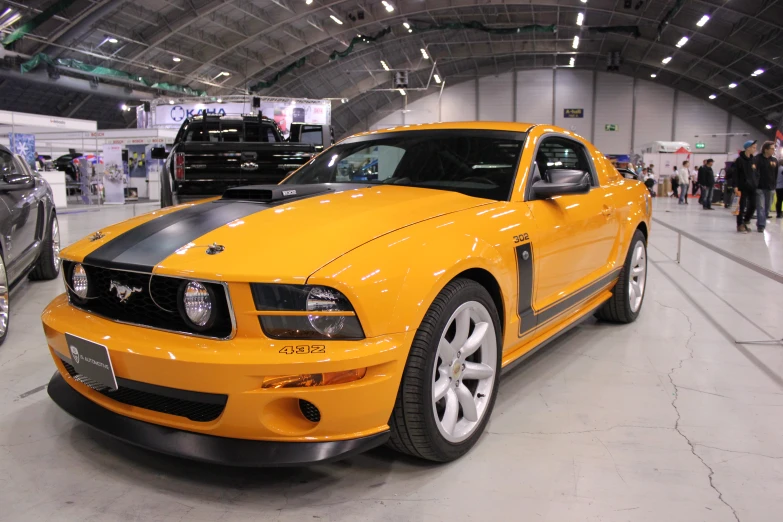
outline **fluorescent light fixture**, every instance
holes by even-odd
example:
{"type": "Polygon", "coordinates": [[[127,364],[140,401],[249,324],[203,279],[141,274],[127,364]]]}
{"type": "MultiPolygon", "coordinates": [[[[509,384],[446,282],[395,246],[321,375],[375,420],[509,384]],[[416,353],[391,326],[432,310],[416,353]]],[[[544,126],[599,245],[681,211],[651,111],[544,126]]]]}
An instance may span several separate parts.
{"type": "Polygon", "coordinates": [[[108,42],[114,44],[118,43],[118,39],[114,37],[109,37],[108,40],[108,42]]]}
{"type": "Polygon", "coordinates": [[[689,38],[685,36],[683,36],[678,42],[676,45],[676,47],[680,48],[684,46],[689,40],[689,38]]]}
{"type": "Polygon", "coordinates": [[[710,19],[709,15],[704,14],[701,18],[697,23],[696,25],[699,27],[703,27],[710,19]]]}
{"type": "Polygon", "coordinates": [[[11,16],[11,17],[4,21],[0,23],[0,29],[4,29],[9,27],[11,26],[20,19],[23,17],[20,13],[16,13],[11,16]]]}
{"type": "Polygon", "coordinates": [[[710,96],[709,94],[709,99],[712,100],[716,99],[717,97],[717,95],[715,94],[711,94],[710,96]]]}
{"type": "Polygon", "coordinates": [[[176,56],[173,56],[172,59],[175,62],[181,62],[181,58],[176,56]]]}
{"type": "Polygon", "coordinates": [[[569,65],[570,67],[574,67],[575,65],[575,57],[571,57],[570,60],[569,65]]]}
{"type": "Polygon", "coordinates": [[[577,49],[579,45],[579,36],[574,36],[573,42],[572,45],[573,49],[577,49]]]}
{"type": "Polygon", "coordinates": [[[584,13],[580,13],[582,12],[578,13],[576,23],[578,26],[582,26],[583,25],[584,17],[584,13]]]}
{"type": "Polygon", "coordinates": [[[407,29],[411,29],[411,27],[409,23],[407,22],[403,22],[403,26],[407,29]]]}
{"type": "Polygon", "coordinates": [[[220,76],[230,76],[230,73],[226,71],[222,71],[219,75],[220,76]]]}
{"type": "Polygon", "coordinates": [[[673,57],[669,56],[665,58],[662,61],[663,64],[667,64],[671,62],[672,58],[673,57]]]}
{"type": "Polygon", "coordinates": [[[6,10],[0,15],[0,19],[4,18],[13,11],[12,10],[11,8],[6,8],[6,10]]]}
{"type": "Polygon", "coordinates": [[[652,78],[656,78],[657,76],[657,74],[655,73],[653,73],[649,76],[652,78]]]}
{"type": "Polygon", "coordinates": [[[384,60],[380,60],[382,61],[380,62],[384,70],[389,71],[390,69],[386,62],[384,60]]]}
{"type": "Polygon", "coordinates": [[[437,73],[433,76],[436,83],[437,84],[441,84],[442,82],[442,81],[439,75],[437,73]]]}
{"type": "Polygon", "coordinates": [[[403,89],[399,89],[399,93],[403,96],[406,96],[406,91],[403,89]]]}
{"type": "Polygon", "coordinates": [[[728,85],[729,90],[730,89],[733,89],[737,87],[738,85],[738,84],[733,82],[728,85]]]}
{"type": "Polygon", "coordinates": [[[771,124],[767,124],[766,127],[769,131],[770,130],[773,128],[773,125],[771,124]]]}
{"type": "Polygon", "coordinates": [[[420,50],[423,58],[426,60],[427,59],[429,59],[429,56],[427,52],[424,48],[421,48],[420,50]]]}
{"type": "Polygon", "coordinates": [[[382,4],[383,4],[387,12],[392,12],[394,11],[394,7],[388,2],[386,0],[382,0],[382,4]]]}
{"type": "Polygon", "coordinates": [[[764,69],[756,69],[752,74],[753,77],[755,77],[759,76],[765,72],[764,69]]]}
{"type": "Polygon", "coordinates": [[[582,3],[587,3],[587,0],[581,0],[582,3]]]}
{"type": "Polygon", "coordinates": [[[344,24],[343,23],[341,20],[334,15],[330,15],[330,18],[336,23],[340,25],[344,24]]]}

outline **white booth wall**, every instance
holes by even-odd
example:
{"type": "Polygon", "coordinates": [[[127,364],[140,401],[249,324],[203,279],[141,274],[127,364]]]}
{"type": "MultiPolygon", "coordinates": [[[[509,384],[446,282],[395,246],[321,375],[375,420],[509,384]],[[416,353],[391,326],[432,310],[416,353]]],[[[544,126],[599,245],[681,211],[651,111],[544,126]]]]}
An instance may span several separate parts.
{"type": "Polygon", "coordinates": [[[448,79],[442,95],[436,91],[409,104],[406,110],[393,110],[370,125],[371,130],[407,124],[458,121],[512,121],[554,124],[576,132],[592,142],[605,154],[627,154],[652,141],[687,141],[693,148],[698,141],[707,145],[698,152],[708,154],[735,153],[748,138],[765,140],[764,131],[719,108],[708,99],[701,99],[658,83],[613,73],[561,68],[518,71],[473,79],[450,85],[448,79]],[[564,118],[564,109],[583,109],[584,118],[564,118]],[[618,131],[605,131],[605,124],[617,124],[618,131]],[[726,133],[749,133],[750,136],[726,137],[726,133]]]}

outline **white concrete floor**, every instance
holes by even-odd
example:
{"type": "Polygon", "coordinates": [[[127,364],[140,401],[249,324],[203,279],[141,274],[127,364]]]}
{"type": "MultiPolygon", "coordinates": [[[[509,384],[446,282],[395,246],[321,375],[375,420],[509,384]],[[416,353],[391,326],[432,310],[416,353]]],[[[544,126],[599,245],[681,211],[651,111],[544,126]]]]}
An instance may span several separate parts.
{"type": "MultiPolygon", "coordinates": [[[[735,341],[783,338],[783,287],[684,239],[681,265],[675,264],[676,234],[659,225],[652,230],[648,290],[642,314],[635,324],[624,326],[587,322],[507,373],[487,432],[473,451],[458,462],[441,466],[420,463],[381,449],[339,463],[292,470],[245,470],[203,465],[153,454],[110,439],[71,419],[50,401],[43,388],[54,370],[40,326],[39,311],[62,290],[60,281],[26,284],[13,294],[11,331],[0,356],[0,521],[242,521],[246,520],[421,521],[461,520],[630,521],[781,521],[783,514],[783,345],[739,345],[735,341]]],[[[732,215],[722,208],[708,213],[692,202],[687,208],[661,198],[655,201],[655,217],[685,229],[764,266],[783,272],[783,220],[771,220],[765,234],[737,235],[732,215]]],[[[133,214],[132,208],[124,207],[61,216],[61,227],[66,244],[102,226],[133,214]]]]}

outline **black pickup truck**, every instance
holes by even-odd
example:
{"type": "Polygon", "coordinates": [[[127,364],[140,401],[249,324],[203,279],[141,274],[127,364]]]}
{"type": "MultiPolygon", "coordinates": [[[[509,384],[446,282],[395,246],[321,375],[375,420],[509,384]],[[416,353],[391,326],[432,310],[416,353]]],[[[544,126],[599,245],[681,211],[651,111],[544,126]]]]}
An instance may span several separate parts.
{"type": "Polygon", "coordinates": [[[229,187],[256,184],[276,184],[332,143],[330,126],[303,124],[292,136],[293,142],[284,140],[274,120],[261,116],[229,116],[207,115],[188,118],[183,123],[175,139],[175,143],[169,153],[153,150],[153,157],[166,157],[165,166],[161,173],[161,207],[171,206],[182,202],[221,194],[229,187]]]}

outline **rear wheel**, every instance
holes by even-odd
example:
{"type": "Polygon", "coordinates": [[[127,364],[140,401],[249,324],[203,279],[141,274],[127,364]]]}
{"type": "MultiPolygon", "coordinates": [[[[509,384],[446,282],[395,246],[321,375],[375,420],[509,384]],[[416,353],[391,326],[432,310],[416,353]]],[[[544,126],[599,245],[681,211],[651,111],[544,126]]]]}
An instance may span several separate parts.
{"type": "Polygon", "coordinates": [[[646,243],[644,235],[640,230],[636,230],[634,235],[622,270],[612,296],[602,307],[597,314],[600,319],[620,323],[630,323],[636,320],[640,312],[643,303],[646,287],[647,266],[646,243]]]}
{"type": "Polygon", "coordinates": [[[41,244],[41,252],[35,267],[29,277],[33,280],[50,280],[55,278],[59,275],[60,265],[60,235],[59,224],[56,215],[52,214],[45,236],[41,244]]]}
{"type": "Polygon", "coordinates": [[[392,431],[389,445],[397,451],[434,461],[447,462],[460,457],[471,449],[483,432],[492,410],[497,393],[502,346],[498,313],[492,299],[484,287],[472,280],[458,279],[446,286],[433,302],[415,336],[403,375],[394,409],[389,423],[392,431]]]}

